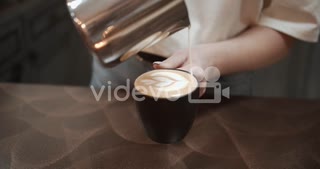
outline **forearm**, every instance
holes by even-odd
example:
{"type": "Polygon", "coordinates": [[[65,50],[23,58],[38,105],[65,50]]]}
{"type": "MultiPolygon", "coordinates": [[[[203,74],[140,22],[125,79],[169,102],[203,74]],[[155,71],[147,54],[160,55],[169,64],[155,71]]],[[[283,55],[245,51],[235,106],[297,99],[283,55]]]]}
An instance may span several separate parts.
{"type": "Polygon", "coordinates": [[[212,66],[216,66],[220,70],[222,75],[229,74],[244,71],[248,71],[253,70],[267,66],[281,59],[286,56],[292,43],[292,38],[288,36],[271,29],[263,27],[254,27],[249,29],[245,32],[238,36],[232,39],[217,43],[213,44],[206,44],[213,46],[210,48],[206,48],[209,55],[213,55],[210,64],[212,66]]]}

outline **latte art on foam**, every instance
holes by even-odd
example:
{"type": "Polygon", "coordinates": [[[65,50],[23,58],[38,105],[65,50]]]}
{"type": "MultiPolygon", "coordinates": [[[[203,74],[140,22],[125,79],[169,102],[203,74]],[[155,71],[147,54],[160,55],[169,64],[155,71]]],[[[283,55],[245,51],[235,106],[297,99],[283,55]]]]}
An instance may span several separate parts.
{"type": "Polygon", "coordinates": [[[189,73],[177,70],[154,70],[144,74],[137,78],[135,82],[135,87],[140,93],[153,97],[168,98],[173,97],[177,97],[188,94],[195,90],[197,83],[196,79],[190,74],[189,73]]]}
{"type": "Polygon", "coordinates": [[[159,88],[158,90],[166,91],[179,90],[186,88],[188,84],[188,80],[184,77],[178,74],[167,72],[156,72],[150,74],[150,77],[151,78],[142,80],[140,81],[146,85],[149,85],[155,88],[159,88]]]}

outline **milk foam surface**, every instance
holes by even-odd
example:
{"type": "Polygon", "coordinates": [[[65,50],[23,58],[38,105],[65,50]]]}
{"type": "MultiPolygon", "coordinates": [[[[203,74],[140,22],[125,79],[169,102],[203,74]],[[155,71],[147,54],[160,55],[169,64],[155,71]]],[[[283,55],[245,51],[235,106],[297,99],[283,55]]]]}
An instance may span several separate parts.
{"type": "Polygon", "coordinates": [[[148,96],[159,98],[167,98],[183,96],[192,92],[197,88],[197,83],[198,85],[196,78],[190,74],[186,72],[177,70],[172,70],[163,69],[159,70],[154,70],[146,73],[138,77],[135,82],[135,88],[141,93],[148,96]]]}

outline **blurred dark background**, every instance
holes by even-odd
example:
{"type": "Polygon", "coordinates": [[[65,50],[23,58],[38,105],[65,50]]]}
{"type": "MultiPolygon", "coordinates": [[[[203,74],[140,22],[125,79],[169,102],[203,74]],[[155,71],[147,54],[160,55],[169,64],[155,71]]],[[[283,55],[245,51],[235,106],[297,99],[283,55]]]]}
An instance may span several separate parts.
{"type": "Polygon", "coordinates": [[[79,38],[68,15],[65,0],[52,0],[48,1],[40,0],[0,0],[0,82],[32,83],[59,84],[66,85],[88,85],[90,80],[91,68],[91,57],[79,38]]]}
{"type": "MultiPolygon", "coordinates": [[[[48,1],[40,0],[0,0],[0,82],[30,83],[87,86],[90,82],[92,58],[86,49],[76,31],[66,9],[65,0],[52,0],[48,1]]],[[[319,98],[320,94],[320,43],[316,44],[312,44],[301,42],[297,42],[290,55],[287,59],[271,67],[255,72],[255,76],[252,80],[254,85],[253,94],[261,96],[281,96],[297,98],[319,98]]]]}

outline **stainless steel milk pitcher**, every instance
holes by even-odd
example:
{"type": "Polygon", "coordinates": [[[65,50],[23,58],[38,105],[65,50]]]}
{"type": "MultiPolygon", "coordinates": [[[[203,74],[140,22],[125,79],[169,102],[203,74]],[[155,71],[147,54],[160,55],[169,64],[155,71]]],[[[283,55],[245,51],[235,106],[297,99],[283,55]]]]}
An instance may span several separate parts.
{"type": "Polygon", "coordinates": [[[77,28],[81,34],[87,46],[94,56],[98,57],[103,64],[108,67],[116,65],[124,61],[130,57],[136,54],[143,49],[152,45],[167,37],[177,31],[189,26],[189,22],[187,10],[184,0],[67,0],[67,4],[72,18],[77,28]]]}

